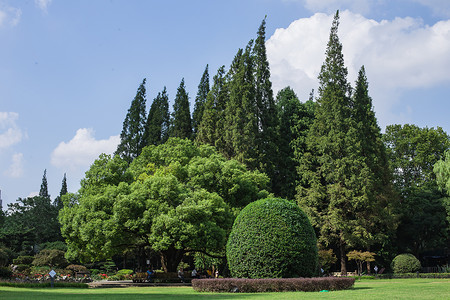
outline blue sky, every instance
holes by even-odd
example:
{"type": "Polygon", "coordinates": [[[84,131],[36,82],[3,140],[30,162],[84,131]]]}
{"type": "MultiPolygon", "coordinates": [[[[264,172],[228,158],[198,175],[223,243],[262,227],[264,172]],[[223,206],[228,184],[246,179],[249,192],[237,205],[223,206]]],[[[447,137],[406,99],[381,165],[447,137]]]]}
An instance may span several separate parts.
{"type": "Polygon", "coordinates": [[[441,127],[449,133],[450,55],[450,0],[261,0],[219,1],[197,0],[186,1],[90,0],[71,1],[55,0],[0,0],[0,184],[4,207],[18,198],[36,194],[39,190],[43,173],[46,168],[49,188],[52,199],[59,194],[63,174],[67,173],[69,191],[76,192],[81,178],[95,158],[102,152],[110,153],[115,150],[125,114],[143,78],[147,78],[147,107],[165,85],[172,101],[183,77],[193,103],[204,67],[208,64],[211,78],[222,64],[228,67],[236,52],[255,36],[262,19],[267,15],[267,48],[274,90],[290,85],[302,101],[306,100],[312,88],[317,89],[317,75],[322,64],[333,13],[341,9],[341,24],[339,32],[349,73],[349,81],[353,84],[360,65],[365,65],[377,117],[383,130],[386,125],[410,123],[423,127],[441,127]]]}

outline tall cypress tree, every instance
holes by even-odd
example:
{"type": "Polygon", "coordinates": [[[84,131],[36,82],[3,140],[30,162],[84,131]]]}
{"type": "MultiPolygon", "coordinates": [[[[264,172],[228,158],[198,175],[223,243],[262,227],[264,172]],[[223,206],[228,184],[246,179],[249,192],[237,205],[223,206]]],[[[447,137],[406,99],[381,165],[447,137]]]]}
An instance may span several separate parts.
{"type": "Polygon", "coordinates": [[[203,115],[204,111],[204,107],[207,100],[207,96],[210,90],[209,79],[208,65],[207,65],[200,81],[197,94],[195,101],[193,115],[192,120],[193,134],[194,138],[198,134],[199,128],[203,115]]]}
{"type": "Polygon", "coordinates": [[[227,93],[225,73],[225,67],[223,66],[218,69],[217,73],[213,79],[213,85],[210,92],[208,93],[204,107],[204,110],[201,123],[198,129],[198,133],[195,139],[199,142],[216,146],[220,152],[224,145],[223,138],[223,133],[224,113],[228,95],[227,93]]]}
{"type": "Polygon", "coordinates": [[[253,62],[255,85],[255,95],[257,114],[258,130],[259,128],[257,139],[259,167],[262,171],[268,174],[272,182],[272,189],[275,194],[279,194],[283,191],[279,190],[280,185],[278,181],[280,170],[276,165],[276,160],[278,153],[277,116],[276,107],[273,95],[269,64],[267,59],[265,43],[265,36],[266,20],[264,18],[258,30],[253,51],[253,62]]]}
{"type": "Polygon", "coordinates": [[[299,179],[297,169],[299,160],[306,148],[305,139],[309,129],[314,119],[314,102],[308,101],[302,104],[295,93],[290,87],[286,87],[278,92],[276,99],[277,112],[278,116],[278,137],[279,135],[277,162],[276,160],[278,171],[277,179],[274,183],[278,186],[273,187],[281,198],[294,199],[295,193],[295,188],[299,179]]]}
{"type": "Polygon", "coordinates": [[[397,216],[393,213],[398,198],[394,191],[390,169],[385,146],[382,139],[381,130],[377,123],[371,97],[369,95],[369,88],[364,66],[362,66],[358,74],[354,94],[353,92],[352,103],[353,108],[352,117],[355,122],[359,147],[357,155],[364,159],[364,163],[367,167],[368,172],[360,175],[358,179],[365,183],[363,195],[365,196],[360,204],[364,206],[364,209],[356,211],[358,219],[354,222],[359,229],[356,235],[356,243],[361,246],[369,250],[377,243],[385,242],[395,229],[397,216]]]}
{"type": "Polygon", "coordinates": [[[66,174],[65,172],[63,178],[62,182],[62,186],[61,188],[60,195],[61,197],[66,194],[68,193],[67,181],[66,174]]]}
{"type": "Polygon", "coordinates": [[[192,138],[192,122],[190,112],[189,98],[185,88],[184,78],[183,78],[178,88],[173,108],[173,113],[172,126],[171,130],[170,135],[174,137],[185,138],[192,138]]]}
{"type": "Polygon", "coordinates": [[[168,138],[168,133],[170,121],[169,105],[168,100],[168,95],[165,86],[162,93],[158,93],[157,97],[153,101],[149,112],[144,135],[144,138],[146,142],[146,145],[158,145],[164,143],[168,138]]]}
{"type": "Polygon", "coordinates": [[[358,194],[367,182],[358,175],[369,172],[362,157],[358,157],[358,144],[357,135],[351,109],[352,105],[350,97],[351,88],[347,80],[347,73],[342,53],[342,47],[337,34],[339,22],[339,12],[336,12],[332,26],[326,52],[326,58],[319,75],[319,95],[315,112],[315,119],[307,138],[307,151],[303,156],[299,168],[302,177],[297,196],[299,203],[309,215],[313,224],[319,232],[319,241],[326,245],[334,244],[339,248],[341,263],[341,272],[346,275],[346,250],[349,244],[353,243],[355,238],[354,222],[356,218],[355,211],[358,207],[358,201],[363,202],[365,195],[358,194]]]}
{"type": "Polygon", "coordinates": [[[66,173],[64,173],[62,184],[59,196],[56,197],[53,204],[58,210],[62,208],[63,206],[62,200],[62,196],[63,196],[68,193],[68,191],[66,173]]]}
{"type": "Polygon", "coordinates": [[[146,89],[145,87],[146,79],[144,78],[138,89],[135,97],[133,100],[123,123],[123,128],[120,136],[121,140],[115,153],[115,154],[120,156],[129,163],[140,154],[142,148],[146,145],[146,141],[144,139],[144,133],[146,125],[146,89]]]}
{"type": "Polygon", "coordinates": [[[42,182],[40,188],[39,196],[42,197],[46,198],[50,198],[50,196],[48,192],[48,186],[46,174],[46,170],[45,168],[44,173],[42,178],[42,182]]]}
{"type": "Polygon", "coordinates": [[[251,52],[253,41],[250,41],[245,50],[239,49],[234,59],[227,75],[228,79],[229,98],[225,110],[224,130],[225,136],[224,135],[225,146],[222,151],[227,157],[234,158],[241,162],[245,163],[250,169],[257,169],[259,166],[257,137],[258,139],[258,131],[257,108],[255,98],[255,85],[253,69],[253,59],[251,52]]]}

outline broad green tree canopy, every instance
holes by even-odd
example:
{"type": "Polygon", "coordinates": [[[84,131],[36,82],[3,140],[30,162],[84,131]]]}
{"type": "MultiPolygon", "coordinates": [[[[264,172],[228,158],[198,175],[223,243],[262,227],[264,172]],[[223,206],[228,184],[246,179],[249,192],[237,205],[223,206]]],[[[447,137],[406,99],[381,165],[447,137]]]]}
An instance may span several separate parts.
{"type": "Polygon", "coordinates": [[[235,216],[242,207],[253,201],[269,195],[264,189],[269,183],[267,176],[257,171],[248,171],[244,165],[234,160],[227,160],[210,146],[196,146],[192,141],[173,138],[163,145],[146,147],[127,169],[125,161],[118,156],[112,157],[103,155],[94,163],[83,181],[79,194],[64,197],[65,205],[60,214],[63,234],[67,241],[69,258],[78,258],[83,261],[100,260],[140,247],[150,247],[161,254],[163,268],[174,272],[185,251],[199,251],[207,253],[219,253],[223,250],[235,216]]]}

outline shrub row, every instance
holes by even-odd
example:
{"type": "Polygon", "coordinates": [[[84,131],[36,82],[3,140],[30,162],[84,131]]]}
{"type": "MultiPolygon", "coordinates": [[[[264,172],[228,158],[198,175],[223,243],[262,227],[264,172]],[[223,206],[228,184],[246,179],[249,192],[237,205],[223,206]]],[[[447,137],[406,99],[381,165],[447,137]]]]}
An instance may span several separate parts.
{"type": "Polygon", "coordinates": [[[440,278],[444,279],[446,278],[450,278],[450,273],[403,273],[401,274],[383,274],[377,275],[377,278],[385,279],[400,278],[440,278]]]}
{"type": "MultiPolygon", "coordinates": [[[[51,282],[45,281],[47,282],[39,282],[41,283],[33,282],[1,281],[0,282],[0,286],[10,287],[27,288],[44,288],[51,287],[51,282]]],[[[88,284],[84,283],[70,282],[54,282],[54,287],[59,288],[89,288],[88,284]]]]}
{"type": "Polygon", "coordinates": [[[354,285],[355,279],[353,278],[341,277],[322,277],[320,278],[284,278],[262,279],[229,278],[207,279],[192,279],[192,285],[193,289],[200,292],[240,292],[245,293],[268,292],[302,291],[308,292],[326,290],[341,290],[350,288],[354,285]]]}

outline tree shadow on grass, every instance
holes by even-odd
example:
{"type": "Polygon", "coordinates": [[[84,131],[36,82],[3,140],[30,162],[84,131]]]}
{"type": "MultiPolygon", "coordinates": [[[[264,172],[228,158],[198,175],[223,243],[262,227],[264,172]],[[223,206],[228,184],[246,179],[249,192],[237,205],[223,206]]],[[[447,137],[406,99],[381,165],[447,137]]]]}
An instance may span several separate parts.
{"type": "Polygon", "coordinates": [[[369,290],[374,288],[368,287],[353,287],[352,290],[369,290]]]}

